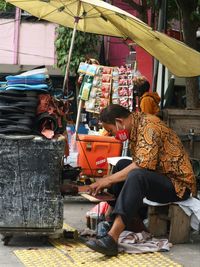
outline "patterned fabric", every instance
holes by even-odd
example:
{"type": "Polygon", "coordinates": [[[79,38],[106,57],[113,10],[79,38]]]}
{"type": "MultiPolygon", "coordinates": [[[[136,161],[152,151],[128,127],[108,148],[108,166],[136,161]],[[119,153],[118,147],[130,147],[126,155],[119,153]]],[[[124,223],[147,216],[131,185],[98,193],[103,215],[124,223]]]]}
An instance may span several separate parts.
{"type": "Polygon", "coordinates": [[[196,195],[196,182],[195,178],[190,161],[189,157],[186,152],[178,136],[173,130],[166,126],[166,124],[157,117],[153,115],[141,113],[132,113],[132,130],[130,136],[130,149],[132,153],[132,157],[139,167],[154,170],[167,176],[170,178],[175,187],[176,192],[179,197],[182,197],[185,191],[186,187],[190,189],[193,195],[196,195]]]}

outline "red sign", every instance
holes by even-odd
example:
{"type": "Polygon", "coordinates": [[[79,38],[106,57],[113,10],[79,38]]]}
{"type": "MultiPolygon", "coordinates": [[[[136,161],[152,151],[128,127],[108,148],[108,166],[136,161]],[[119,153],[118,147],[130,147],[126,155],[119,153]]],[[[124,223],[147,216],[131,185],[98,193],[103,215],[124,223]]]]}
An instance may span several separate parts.
{"type": "Polygon", "coordinates": [[[96,166],[99,168],[101,168],[105,166],[107,162],[107,159],[103,157],[98,157],[96,160],[96,166]]]}

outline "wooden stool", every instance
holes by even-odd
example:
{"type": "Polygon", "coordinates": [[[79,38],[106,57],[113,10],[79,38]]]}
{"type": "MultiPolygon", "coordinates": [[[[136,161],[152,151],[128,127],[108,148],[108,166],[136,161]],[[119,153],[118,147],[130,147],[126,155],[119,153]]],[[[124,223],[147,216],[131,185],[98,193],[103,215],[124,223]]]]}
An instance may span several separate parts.
{"type": "Polygon", "coordinates": [[[189,241],[190,231],[190,217],[185,214],[185,213],[178,205],[174,204],[169,204],[171,205],[159,206],[149,206],[148,209],[148,228],[149,232],[155,236],[153,237],[159,237],[168,235],[169,242],[173,243],[174,244],[185,243],[189,241]]]}

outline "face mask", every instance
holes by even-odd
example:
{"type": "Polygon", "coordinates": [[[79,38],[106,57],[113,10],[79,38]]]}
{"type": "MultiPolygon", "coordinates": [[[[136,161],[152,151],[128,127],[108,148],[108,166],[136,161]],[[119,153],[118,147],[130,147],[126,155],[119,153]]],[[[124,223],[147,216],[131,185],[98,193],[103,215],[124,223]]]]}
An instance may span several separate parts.
{"type": "Polygon", "coordinates": [[[125,129],[119,130],[118,131],[118,127],[116,123],[117,131],[115,136],[115,140],[116,139],[122,142],[126,141],[129,137],[129,135],[128,130],[124,128],[125,129]]]}

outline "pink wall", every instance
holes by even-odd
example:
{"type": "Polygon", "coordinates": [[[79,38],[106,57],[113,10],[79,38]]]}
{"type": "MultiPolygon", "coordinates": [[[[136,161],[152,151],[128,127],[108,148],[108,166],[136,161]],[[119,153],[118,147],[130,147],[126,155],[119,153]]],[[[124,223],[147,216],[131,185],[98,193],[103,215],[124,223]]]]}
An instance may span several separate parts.
{"type": "Polygon", "coordinates": [[[34,66],[34,62],[38,64],[51,65],[55,64],[55,52],[54,48],[55,32],[55,26],[54,24],[46,23],[22,23],[21,26],[20,31],[20,35],[19,52],[20,50],[19,64],[26,64],[28,65],[33,64],[34,66]]]}
{"type": "Polygon", "coordinates": [[[0,43],[0,64],[13,64],[14,54],[14,26],[13,19],[0,19],[0,26],[1,24],[0,31],[1,40],[0,43]]]}
{"type": "MultiPolygon", "coordinates": [[[[127,45],[122,42],[124,41],[120,38],[116,38],[112,37],[108,39],[109,45],[108,60],[110,65],[113,66],[119,66],[125,63],[126,58],[129,54],[129,49],[127,45]]],[[[151,85],[152,81],[153,61],[153,60],[152,56],[143,49],[138,46],[136,46],[136,57],[138,65],[138,69],[141,73],[142,75],[146,76],[150,83],[151,85]]],[[[122,9],[130,13],[135,16],[137,16],[137,12],[131,8],[128,4],[124,3],[119,0],[113,0],[113,5],[117,6],[122,9]]]]}
{"type": "Polygon", "coordinates": [[[153,66],[153,57],[142,48],[138,46],[136,50],[137,51],[136,55],[138,65],[138,69],[141,73],[143,75],[147,78],[150,83],[151,84],[152,84],[152,80],[153,66]]]}
{"type": "MultiPolygon", "coordinates": [[[[19,32],[19,45],[18,56],[17,60],[19,65],[55,65],[55,50],[54,46],[55,34],[55,29],[56,25],[51,23],[41,23],[21,22],[19,32]]],[[[14,44],[14,20],[8,19],[0,19],[0,25],[1,23],[0,32],[1,39],[0,46],[0,64],[14,64],[14,53],[15,49],[14,44]]]]}

